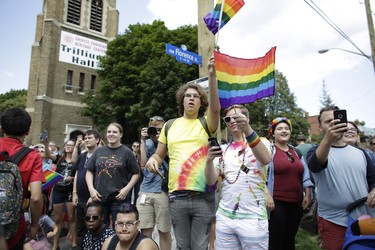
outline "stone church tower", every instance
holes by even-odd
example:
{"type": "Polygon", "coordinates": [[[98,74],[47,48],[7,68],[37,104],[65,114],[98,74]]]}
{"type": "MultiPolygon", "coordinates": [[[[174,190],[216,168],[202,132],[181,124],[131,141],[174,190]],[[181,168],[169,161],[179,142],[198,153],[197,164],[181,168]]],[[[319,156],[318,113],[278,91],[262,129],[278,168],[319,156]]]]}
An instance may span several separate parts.
{"type": "Polygon", "coordinates": [[[76,139],[77,134],[83,134],[83,132],[94,127],[90,118],[80,116],[78,112],[83,106],[80,100],[88,91],[98,89],[98,77],[97,73],[99,57],[105,55],[108,42],[114,39],[118,32],[119,13],[116,9],[116,0],[43,0],[43,12],[37,16],[37,21],[35,39],[32,49],[28,88],[27,109],[33,120],[31,131],[27,139],[29,143],[35,144],[39,142],[39,137],[42,130],[48,130],[49,141],[54,141],[60,146],[68,139],[76,139]]]}

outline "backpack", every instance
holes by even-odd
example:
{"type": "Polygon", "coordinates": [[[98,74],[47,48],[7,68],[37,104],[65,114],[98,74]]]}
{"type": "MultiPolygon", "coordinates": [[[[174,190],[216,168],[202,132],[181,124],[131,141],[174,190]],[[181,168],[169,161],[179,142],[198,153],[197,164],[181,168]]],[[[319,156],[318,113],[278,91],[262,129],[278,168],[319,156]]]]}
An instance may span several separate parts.
{"type": "Polygon", "coordinates": [[[0,224],[4,227],[5,237],[7,240],[14,236],[17,232],[20,220],[22,215],[23,195],[23,190],[22,179],[18,164],[32,149],[26,148],[28,147],[22,147],[11,159],[7,151],[0,152],[0,224]]]}

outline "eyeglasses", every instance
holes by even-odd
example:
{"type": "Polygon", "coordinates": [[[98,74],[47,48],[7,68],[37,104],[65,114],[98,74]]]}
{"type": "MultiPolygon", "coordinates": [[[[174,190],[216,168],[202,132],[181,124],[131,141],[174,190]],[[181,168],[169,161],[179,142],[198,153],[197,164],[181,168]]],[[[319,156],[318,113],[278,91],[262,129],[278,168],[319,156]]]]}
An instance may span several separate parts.
{"type": "Polygon", "coordinates": [[[94,221],[95,221],[99,220],[99,216],[95,215],[93,216],[85,216],[84,219],[87,223],[88,222],[92,219],[94,221]]]}
{"type": "Polygon", "coordinates": [[[184,96],[188,98],[193,98],[197,99],[201,98],[201,95],[194,93],[195,94],[191,93],[185,93],[185,95],[184,96]]]}
{"type": "Polygon", "coordinates": [[[224,117],[223,119],[225,123],[230,123],[232,119],[235,120],[233,116],[227,116],[229,117],[224,117]]]}
{"type": "Polygon", "coordinates": [[[347,132],[354,133],[358,133],[358,130],[355,128],[351,128],[346,131],[347,132]]]}
{"type": "Polygon", "coordinates": [[[295,160],[292,154],[288,151],[284,152],[286,153],[288,159],[292,164],[295,160]]]}
{"type": "Polygon", "coordinates": [[[127,223],[121,222],[115,222],[115,226],[121,229],[124,229],[124,225],[127,229],[129,229],[135,226],[139,221],[137,220],[138,221],[130,222],[125,222],[127,223]]]}

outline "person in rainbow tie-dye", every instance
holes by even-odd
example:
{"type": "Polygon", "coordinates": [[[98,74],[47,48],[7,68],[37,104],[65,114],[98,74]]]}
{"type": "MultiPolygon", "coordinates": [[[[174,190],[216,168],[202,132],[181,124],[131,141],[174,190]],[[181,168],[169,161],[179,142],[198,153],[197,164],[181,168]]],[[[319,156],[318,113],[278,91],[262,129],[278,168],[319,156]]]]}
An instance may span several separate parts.
{"type": "Polygon", "coordinates": [[[216,236],[215,249],[229,249],[233,250],[248,249],[268,249],[268,241],[269,237],[268,226],[268,220],[266,203],[267,195],[266,197],[267,188],[266,183],[267,165],[271,159],[269,142],[266,138],[261,139],[249,124],[249,111],[242,105],[232,105],[224,110],[224,120],[228,129],[232,134],[233,140],[226,144],[221,146],[214,146],[210,147],[205,170],[205,177],[209,185],[216,183],[220,175],[222,178],[222,187],[220,201],[216,215],[216,236]]]}
{"type": "Polygon", "coordinates": [[[176,91],[176,98],[178,110],[181,116],[174,121],[166,134],[164,125],[160,134],[159,141],[155,154],[152,155],[146,164],[147,169],[152,172],[156,173],[167,153],[169,153],[169,181],[168,183],[169,211],[171,218],[178,249],[186,249],[203,250],[207,249],[211,224],[215,211],[215,185],[210,186],[206,184],[204,172],[208,151],[208,138],[217,131],[220,117],[220,105],[218,95],[218,90],[215,65],[213,56],[211,57],[208,64],[209,80],[209,94],[200,86],[196,84],[183,85],[176,91]],[[203,127],[204,123],[208,126],[208,131],[203,127]],[[204,122],[198,118],[203,116],[204,122]],[[207,116],[204,115],[207,110],[207,116]]]}

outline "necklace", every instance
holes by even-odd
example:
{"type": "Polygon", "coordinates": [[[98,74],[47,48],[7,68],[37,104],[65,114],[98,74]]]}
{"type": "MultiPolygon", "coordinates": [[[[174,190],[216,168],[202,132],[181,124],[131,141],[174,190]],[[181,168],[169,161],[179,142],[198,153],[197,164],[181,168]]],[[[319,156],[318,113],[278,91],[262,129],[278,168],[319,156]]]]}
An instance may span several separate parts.
{"type": "MultiPolygon", "coordinates": [[[[237,173],[237,175],[234,181],[230,181],[225,175],[225,180],[230,184],[235,184],[238,179],[241,172],[241,170],[245,172],[247,174],[249,170],[245,165],[244,163],[245,159],[245,150],[248,145],[246,142],[246,146],[239,151],[238,154],[240,157],[241,153],[243,153],[242,162],[240,165],[239,169],[237,173]]],[[[232,140],[225,150],[223,154],[221,165],[222,165],[222,170],[224,174],[225,159],[224,161],[228,148],[229,149],[233,142],[232,140]]]]}
{"type": "Polygon", "coordinates": [[[284,154],[291,163],[293,163],[295,160],[293,156],[289,151],[289,146],[287,151],[286,149],[286,151],[277,146],[284,154]]]}

